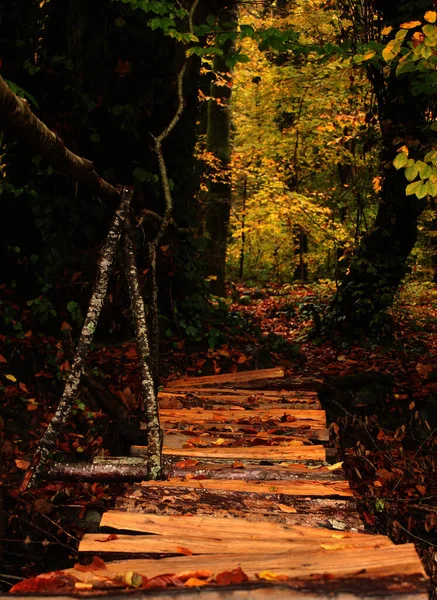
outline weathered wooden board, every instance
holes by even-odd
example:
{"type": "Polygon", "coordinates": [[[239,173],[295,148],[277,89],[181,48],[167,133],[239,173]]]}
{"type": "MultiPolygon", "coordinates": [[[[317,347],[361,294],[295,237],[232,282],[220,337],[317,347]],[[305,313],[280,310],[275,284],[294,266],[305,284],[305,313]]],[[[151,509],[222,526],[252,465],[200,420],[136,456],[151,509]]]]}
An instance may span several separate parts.
{"type": "MultiPolygon", "coordinates": [[[[212,432],[231,432],[237,436],[257,435],[255,432],[262,432],[269,433],[273,436],[283,435],[287,438],[300,438],[304,440],[308,439],[311,442],[322,442],[329,441],[330,437],[328,429],[313,429],[308,425],[300,427],[292,427],[294,423],[279,423],[256,421],[246,424],[241,422],[235,423],[221,423],[214,421],[207,421],[204,423],[197,423],[192,425],[188,423],[181,423],[177,424],[167,423],[161,423],[165,432],[175,432],[173,431],[185,432],[189,435],[194,435],[203,431],[212,432]]],[[[146,425],[142,425],[142,429],[146,429],[146,425]]]]}
{"type": "Polygon", "coordinates": [[[426,581],[425,573],[413,544],[375,548],[352,548],[329,550],[323,548],[316,550],[312,547],[291,553],[287,552],[260,556],[244,554],[245,553],[230,556],[207,555],[164,558],[160,560],[144,559],[133,559],[126,561],[106,562],[106,569],[87,572],[68,570],[82,581],[92,581],[96,576],[113,577],[118,573],[130,571],[150,577],[166,573],[177,574],[202,570],[207,570],[218,573],[240,567],[251,579],[264,570],[294,578],[313,578],[318,575],[339,578],[351,576],[364,579],[401,575],[406,576],[413,575],[426,581]]]}
{"type": "Polygon", "coordinates": [[[177,388],[205,386],[211,386],[223,384],[235,384],[260,380],[279,378],[283,377],[284,373],[283,369],[278,367],[267,369],[241,372],[199,377],[189,377],[173,380],[168,382],[166,388],[177,388]]]}
{"type": "MultiPolygon", "coordinates": [[[[249,447],[220,447],[212,445],[196,448],[172,448],[167,445],[169,438],[166,437],[162,452],[165,457],[193,458],[206,459],[212,460],[217,459],[222,459],[230,461],[259,461],[278,462],[302,460],[317,461],[326,461],[327,456],[325,448],[319,445],[309,446],[264,446],[260,445],[249,447]]],[[[146,453],[145,447],[138,447],[134,446],[130,448],[132,456],[144,456],[146,453]]]]}
{"type": "MultiPolygon", "coordinates": [[[[165,590],[135,590],[135,600],[149,600],[153,597],[159,600],[320,600],[329,596],[329,600],[375,600],[375,583],[364,585],[364,580],[344,579],[339,581],[322,581],[313,583],[310,589],[302,589],[302,582],[286,584],[276,584],[259,581],[246,583],[235,589],[228,587],[207,586],[202,588],[189,588],[165,590]]],[[[378,579],[378,600],[429,600],[429,593],[426,583],[413,577],[405,578],[401,583],[397,577],[378,579]]],[[[106,600],[126,600],[126,594],[114,589],[112,593],[108,589],[103,596],[106,600]]],[[[37,596],[13,594],[14,600],[41,600],[41,595],[37,596]]],[[[71,600],[71,596],[59,594],[49,597],[57,600],[71,600]]]]}
{"type": "MultiPolygon", "coordinates": [[[[165,428],[164,433],[167,439],[176,435],[183,438],[187,442],[190,438],[200,436],[207,441],[209,439],[216,439],[221,438],[226,440],[232,441],[237,444],[241,445],[241,441],[247,441],[250,445],[263,442],[267,445],[272,442],[279,444],[290,442],[298,442],[305,445],[312,445],[315,443],[307,437],[296,435],[294,431],[290,430],[286,433],[282,432],[278,434],[266,431],[260,431],[256,433],[251,433],[239,431],[235,432],[230,432],[226,430],[218,431],[214,428],[206,430],[199,425],[196,429],[183,430],[171,428],[165,428]]],[[[300,444],[294,443],[295,446],[300,444]]]]}
{"type": "Polygon", "coordinates": [[[287,427],[296,428],[305,426],[309,426],[313,429],[326,429],[326,415],[324,411],[308,409],[309,410],[293,410],[284,405],[284,408],[278,409],[259,409],[243,411],[235,409],[233,410],[205,410],[200,408],[184,409],[159,409],[160,421],[165,425],[167,423],[180,423],[185,421],[191,424],[211,421],[219,423],[241,421],[249,422],[258,420],[265,421],[280,421],[281,427],[287,427]]]}
{"type": "Polygon", "coordinates": [[[200,480],[194,479],[188,479],[183,481],[176,479],[172,479],[167,481],[144,481],[138,485],[146,489],[157,489],[162,488],[166,490],[176,489],[197,490],[208,490],[237,493],[249,493],[270,495],[277,494],[291,496],[302,496],[319,498],[328,497],[354,497],[347,481],[320,481],[300,480],[290,481],[286,480],[269,482],[261,481],[223,480],[204,479],[200,480]]]}
{"type": "Polygon", "coordinates": [[[122,511],[112,510],[103,514],[100,526],[118,530],[152,534],[172,537],[179,535],[199,539],[238,539],[286,541],[291,541],[301,545],[312,544],[350,544],[355,545],[370,542],[376,546],[393,545],[387,537],[379,535],[369,535],[355,532],[330,530],[305,526],[285,525],[270,522],[254,521],[245,519],[179,515],[164,515],[133,513],[122,511]]]}
{"type": "Polygon", "coordinates": [[[181,532],[175,532],[173,536],[149,535],[136,535],[116,534],[116,538],[112,539],[108,534],[86,534],[80,543],[79,552],[106,554],[114,553],[119,554],[184,554],[191,553],[195,555],[206,554],[224,555],[229,554],[258,554],[261,558],[267,554],[282,553],[286,551],[297,552],[312,547],[316,551],[321,548],[326,550],[378,548],[391,545],[389,539],[381,536],[377,539],[370,535],[361,535],[361,539],[337,539],[326,540],[309,537],[274,539],[270,537],[258,539],[252,536],[250,532],[240,537],[222,536],[217,532],[215,537],[206,534],[202,537],[196,537],[185,535],[181,532]]]}
{"type": "Polygon", "coordinates": [[[180,396],[188,394],[194,394],[202,397],[211,395],[215,396],[224,395],[228,397],[239,397],[252,398],[256,399],[261,398],[276,399],[281,398],[290,400],[303,398],[310,399],[318,399],[318,393],[312,390],[273,390],[263,389],[259,390],[253,389],[249,390],[243,389],[213,387],[209,388],[204,387],[200,388],[193,386],[193,390],[184,386],[180,391],[175,387],[165,387],[158,395],[165,394],[180,396]]]}
{"type": "Polygon", "coordinates": [[[334,470],[329,470],[326,466],[320,465],[308,465],[304,463],[293,463],[274,465],[245,464],[244,467],[220,463],[211,463],[189,460],[176,461],[173,457],[172,463],[167,459],[165,470],[168,476],[173,478],[190,476],[195,478],[222,479],[234,479],[266,481],[303,479],[333,481],[343,480],[343,473],[341,467],[334,470]]]}

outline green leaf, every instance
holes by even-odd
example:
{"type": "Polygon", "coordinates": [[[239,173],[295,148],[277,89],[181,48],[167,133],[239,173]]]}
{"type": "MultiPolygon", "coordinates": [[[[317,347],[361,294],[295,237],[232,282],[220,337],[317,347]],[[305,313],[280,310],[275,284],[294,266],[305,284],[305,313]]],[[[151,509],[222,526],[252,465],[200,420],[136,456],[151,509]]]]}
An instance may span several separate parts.
{"type": "Polygon", "coordinates": [[[417,190],[422,186],[424,185],[422,181],[420,179],[419,181],[409,184],[406,189],[406,195],[408,196],[416,194],[417,190]]]}
{"type": "Polygon", "coordinates": [[[396,157],[393,162],[393,164],[397,170],[401,169],[401,168],[405,167],[408,161],[408,155],[404,152],[400,152],[396,157]]]}
{"type": "Polygon", "coordinates": [[[419,171],[418,170],[417,166],[414,164],[413,165],[405,169],[405,175],[408,181],[412,182],[417,176],[419,171]]]}
{"type": "Polygon", "coordinates": [[[417,161],[416,164],[420,176],[422,180],[430,177],[432,173],[432,167],[426,163],[422,161],[417,161]]]}

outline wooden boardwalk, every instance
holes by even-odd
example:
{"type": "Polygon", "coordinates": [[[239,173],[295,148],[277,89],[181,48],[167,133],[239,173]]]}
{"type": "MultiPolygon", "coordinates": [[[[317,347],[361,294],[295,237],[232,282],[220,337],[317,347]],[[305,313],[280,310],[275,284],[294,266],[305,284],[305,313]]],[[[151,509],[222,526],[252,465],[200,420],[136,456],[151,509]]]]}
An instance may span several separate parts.
{"type": "MultiPolygon", "coordinates": [[[[116,499],[116,509],[103,514],[100,534],[86,534],[80,545],[80,554],[101,557],[105,563],[94,562],[92,570],[70,570],[77,580],[76,593],[88,594],[98,590],[121,594],[108,582],[131,583],[133,577],[141,587],[169,587],[165,590],[144,590],[140,595],[164,598],[232,598],[244,600],[263,598],[304,598],[308,600],[330,596],[348,599],[378,596],[384,598],[424,599],[428,597],[428,582],[413,544],[396,546],[385,536],[364,534],[352,493],[333,450],[328,447],[329,437],[325,416],[315,392],[306,390],[281,390],[278,381],[284,374],[279,368],[260,371],[172,381],[160,394],[161,423],[165,432],[164,451],[168,476],[166,481],[138,483],[130,486],[124,496],[116,499]],[[271,379],[276,384],[267,390],[265,382],[271,379]]],[[[146,449],[134,446],[131,453],[141,462],[146,449]]]]}

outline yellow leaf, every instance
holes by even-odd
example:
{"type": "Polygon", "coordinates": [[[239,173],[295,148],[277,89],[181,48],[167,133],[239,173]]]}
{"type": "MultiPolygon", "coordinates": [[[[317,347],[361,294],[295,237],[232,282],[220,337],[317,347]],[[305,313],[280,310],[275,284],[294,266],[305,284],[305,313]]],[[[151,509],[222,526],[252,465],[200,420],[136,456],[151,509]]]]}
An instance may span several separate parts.
{"type": "Polygon", "coordinates": [[[15,376],[11,374],[7,374],[6,373],[5,378],[13,382],[17,382],[17,380],[15,376]]]}
{"type": "Polygon", "coordinates": [[[437,19],[437,12],[435,11],[427,11],[424,16],[425,20],[430,23],[435,23],[437,19]]]}
{"type": "Polygon", "coordinates": [[[344,549],[345,547],[344,545],[338,544],[320,544],[321,548],[322,548],[326,550],[333,550],[344,549]]]}
{"type": "Polygon", "coordinates": [[[343,461],[330,465],[326,468],[331,471],[334,470],[336,470],[342,468],[343,462],[343,461]]]}
{"type": "Polygon", "coordinates": [[[332,536],[332,538],[339,539],[341,539],[345,537],[347,535],[344,533],[333,533],[332,536]]]}
{"type": "Polygon", "coordinates": [[[406,22],[400,25],[400,28],[403,29],[411,29],[419,26],[422,25],[421,21],[409,21],[411,22],[406,22]]]}
{"type": "Polygon", "coordinates": [[[263,571],[261,572],[256,574],[256,576],[260,579],[262,579],[268,581],[287,581],[288,579],[288,575],[275,573],[276,572],[267,571],[263,571]]]}
{"type": "Polygon", "coordinates": [[[199,587],[207,585],[208,582],[200,579],[193,577],[191,578],[190,578],[184,583],[185,587],[199,587]]]}
{"type": "Polygon", "coordinates": [[[383,34],[381,35],[388,35],[393,29],[393,27],[391,26],[387,26],[385,27],[384,27],[381,33],[383,34]]]}

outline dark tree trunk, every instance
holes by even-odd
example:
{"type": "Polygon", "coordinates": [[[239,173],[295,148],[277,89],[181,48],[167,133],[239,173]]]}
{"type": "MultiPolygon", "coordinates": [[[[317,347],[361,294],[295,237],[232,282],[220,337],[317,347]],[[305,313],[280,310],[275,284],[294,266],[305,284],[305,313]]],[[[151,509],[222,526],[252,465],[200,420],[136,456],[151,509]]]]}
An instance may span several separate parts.
{"type": "MultiPolygon", "coordinates": [[[[409,141],[418,139],[425,144],[423,129],[425,125],[428,100],[422,96],[415,96],[410,92],[409,75],[397,78],[393,67],[388,74],[373,69],[369,70],[370,80],[378,102],[379,119],[383,138],[383,150],[381,154],[381,162],[385,170],[378,212],[372,231],[364,238],[348,273],[340,287],[334,303],[333,310],[335,327],[355,333],[372,328],[379,329],[386,310],[391,306],[396,292],[406,271],[406,260],[415,244],[417,236],[417,220],[427,204],[413,196],[405,196],[407,182],[403,170],[396,171],[392,164],[398,149],[409,141]]],[[[402,22],[421,18],[426,8],[432,9],[432,2],[416,2],[381,0],[374,4],[384,24],[393,25],[395,29],[402,22]]]]}
{"type": "MultiPolygon", "coordinates": [[[[205,229],[209,241],[208,256],[207,260],[209,275],[212,276],[211,283],[211,292],[217,295],[225,296],[226,258],[227,243],[231,203],[231,185],[229,167],[231,151],[230,135],[231,131],[230,102],[231,97],[232,71],[225,61],[235,48],[235,40],[228,40],[221,45],[223,56],[215,55],[213,69],[216,74],[216,78],[211,85],[211,98],[208,109],[207,152],[211,153],[215,159],[214,172],[211,173],[207,198],[206,220],[205,229]],[[229,85],[223,85],[224,80],[229,85]]],[[[218,14],[219,21],[223,24],[230,24],[231,28],[236,28],[238,20],[238,4],[234,3],[220,8],[218,14]]]]}

